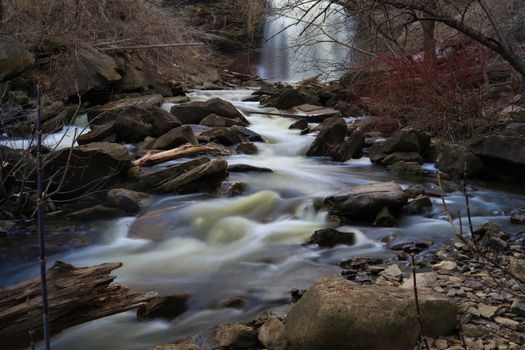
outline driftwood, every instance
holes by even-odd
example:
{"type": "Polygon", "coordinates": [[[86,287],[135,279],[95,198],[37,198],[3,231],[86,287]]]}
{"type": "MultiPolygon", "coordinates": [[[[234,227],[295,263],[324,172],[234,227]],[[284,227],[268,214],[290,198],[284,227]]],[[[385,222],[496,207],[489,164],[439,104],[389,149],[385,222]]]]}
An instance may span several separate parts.
{"type": "MultiPolygon", "coordinates": [[[[154,298],[158,294],[154,292],[138,293],[133,291],[114,282],[115,276],[110,275],[111,271],[122,266],[122,263],[107,263],[91,267],[76,267],[57,260],[47,272],[50,330],[52,334],[56,334],[67,328],[86,322],[133,309],[154,298]]],[[[35,278],[0,290],[0,335],[2,350],[27,348],[32,341],[36,342],[42,339],[42,313],[40,287],[40,278],[35,278]]]]}
{"type": "Polygon", "coordinates": [[[201,153],[218,153],[223,154],[225,149],[217,147],[208,145],[194,145],[188,143],[173,149],[165,151],[159,152],[149,152],[141,158],[134,161],[133,165],[141,167],[148,167],[163,163],[172,160],[184,157],[201,153]]]}

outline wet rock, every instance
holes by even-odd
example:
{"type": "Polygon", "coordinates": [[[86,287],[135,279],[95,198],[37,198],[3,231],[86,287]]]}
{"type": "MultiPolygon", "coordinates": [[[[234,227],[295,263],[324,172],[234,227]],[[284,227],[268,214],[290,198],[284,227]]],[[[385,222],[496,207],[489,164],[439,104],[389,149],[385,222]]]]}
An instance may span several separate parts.
{"type": "Polygon", "coordinates": [[[199,124],[204,119],[211,114],[214,114],[221,117],[234,120],[245,125],[249,125],[249,123],[240,112],[236,109],[234,105],[227,101],[217,98],[212,98],[205,101],[197,101],[173,106],[171,109],[171,113],[176,116],[179,121],[183,124],[199,124]]]}
{"type": "Polygon", "coordinates": [[[95,205],[95,206],[79,210],[71,213],[67,215],[67,218],[76,220],[81,221],[85,221],[100,220],[111,219],[121,217],[126,215],[126,213],[120,209],[106,206],[102,205],[95,205]]]}
{"type": "Polygon", "coordinates": [[[239,196],[243,194],[245,192],[246,188],[246,184],[242,182],[232,181],[224,181],[221,185],[213,194],[220,197],[227,197],[229,198],[239,196]]]}
{"type": "Polygon", "coordinates": [[[370,160],[373,163],[378,163],[379,165],[386,155],[383,151],[383,147],[384,141],[376,141],[371,145],[373,146],[370,146],[368,151],[370,160]]]}
{"type": "Polygon", "coordinates": [[[35,59],[32,53],[25,49],[24,45],[15,36],[7,35],[2,35],[0,38],[0,82],[16,76],[35,63],[35,59]]]}
{"type": "Polygon", "coordinates": [[[344,162],[361,155],[362,153],[364,142],[364,134],[358,130],[354,130],[349,138],[343,143],[333,151],[332,160],[336,161],[340,161],[344,162]]]}
{"type": "Polygon", "coordinates": [[[338,144],[344,141],[345,137],[347,133],[347,126],[345,121],[341,118],[329,118],[323,122],[320,126],[321,130],[307,152],[307,156],[311,157],[314,156],[329,156],[333,147],[338,144]]]}
{"type": "Polygon", "coordinates": [[[174,344],[170,344],[158,346],[150,349],[152,350],[201,350],[201,348],[192,342],[190,341],[184,341],[174,344]]]}
{"type": "Polygon", "coordinates": [[[386,207],[385,207],[378,213],[375,219],[373,224],[374,226],[383,227],[395,227],[397,224],[397,220],[393,213],[386,207]]]}
{"type": "Polygon", "coordinates": [[[365,269],[370,266],[373,265],[382,265],[384,262],[384,260],[380,258],[372,257],[354,257],[349,259],[340,261],[339,266],[346,269],[352,268],[365,269]]]}
{"type": "Polygon", "coordinates": [[[296,129],[303,130],[307,128],[308,128],[308,123],[305,119],[301,119],[297,121],[290,125],[289,129],[296,129]]]}
{"type": "Polygon", "coordinates": [[[114,131],[117,137],[117,141],[122,142],[136,143],[142,141],[147,137],[158,137],[181,125],[181,124],[173,115],[161,108],[157,107],[139,107],[133,106],[122,109],[116,116],[114,127],[114,131]]]}
{"type": "Polygon", "coordinates": [[[288,346],[288,342],[286,336],[286,332],[284,324],[274,315],[271,315],[257,331],[257,336],[261,344],[269,350],[286,350],[288,346]]]}
{"type": "Polygon", "coordinates": [[[258,167],[246,164],[236,164],[228,166],[228,171],[231,172],[242,172],[240,173],[249,172],[256,172],[269,173],[273,173],[273,171],[272,170],[268,168],[258,167]]]}
{"type": "Polygon", "coordinates": [[[172,320],[181,315],[188,309],[188,301],[190,297],[188,294],[178,294],[176,295],[161,297],[157,297],[145,304],[140,306],[137,310],[137,318],[140,320],[148,320],[160,318],[168,320],[172,320]]]}
{"type": "Polygon", "coordinates": [[[445,173],[449,173],[453,176],[462,178],[465,175],[469,178],[475,177],[483,173],[485,166],[483,161],[464,146],[449,143],[443,145],[441,151],[438,156],[436,161],[436,165],[439,170],[445,173]]]}
{"type": "Polygon", "coordinates": [[[228,324],[221,324],[215,328],[215,335],[214,337],[216,342],[220,347],[238,349],[248,349],[254,346],[257,342],[257,336],[256,332],[253,327],[243,323],[230,323],[228,324]]]}
{"type": "MultiPolygon", "coordinates": [[[[360,285],[341,278],[330,278],[317,283],[289,310],[286,321],[286,332],[289,343],[294,349],[303,350],[332,349],[330,350],[348,349],[350,343],[355,350],[383,350],[387,343],[389,350],[401,350],[412,349],[416,344],[419,334],[415,312],[415,304],[412,291],[393,287],[360,285]]],[[[420,302],[425,330],[428,336],[448,335],[455,331],[457,307],[445,297],[439,294],[427,292],[420,292],[420,302]]]]}
{"type": "Polygon", "coordinates": [[[113,189],[107,192],[107,196],[108,202],[113,206],[127,212],[131,213],[135,213],[148,206],[152,203],[152,199],[150,195],[143,193],[120,188],[121,189],[113,189]]]}
{"type": "Polygon", "coordinates": [[[525,209],[518,209],[520,210],[515,210],[511,215],[511,219],[510,219],[513,224],[525,224],[525,209]]]}
{"type": "Polygon", "coordinates": [[[236,125],[231,127],[230,126],[230,130],[239,134],[241,138],[246,139],[248,139],[244,141],[259,142],[265,142],[262,136],[253,131],[250,130],[243,126],[236,125]]]}
{"type": "Polygon", "coordinates": [[[275,94],[265,101],[268,106],[275,107],[279,109],[289,109],[296,106],[307,103],[307,101],[303,95],[297,89],[291,88],[284,88],[279,90],[275,94]]]}
{"type": "Polygon", "coordinates": [[[407,204],[404,208],[408,213],[413,214],[423,214],[430,210],[432,208],[433,204],[429,196],[420,195],[414,199],[410,199],[407,204]]]}
{"type": "Polygon", "coordinates": [[[169,131],[163,135],[157,138],[153,145],[153,149],[162,150],[172,149],[185,144],[188,143],[195,145],[199,144],[199,143],[191,127],[184,124],[183,126],[175,128],[169,131]]]}
{"type": "Polygon", "coordinates": [[[517,299],[513,301],[511,308],[511,312],[518,316],[523,317],[525,317],[525,299],[517,299]]]}
{"type": "Polygon", "coordinates": [[[237,152],[250,155],[256,154],[258,153],[258,149],[256,145],[254,143],[250,142],[243,142],[236,148],[237,152]]]}
{"type": "Polygon", "coordinates": [[[107,189],[113,185],[119,182],[125,181],[127,172],[131,165],[131,160],[127,150],[124,146],[118,144],[102,142],[97,142],[72,148],[70,156],[70,150],[66,149],[55,151],[50,153],[44,165],[44,170],[46,174],[62,174],[62,176],[55,176],[52,181],[51,190],[56,189],[61,183],[60,192],[56,195],[62,198],[73,198],[78,195],[107,189]]]}
{"type": "Polygon", "coordinates": [[[376,216],[385,206],[391,210],[399,209],[406,204],[407,199],[405,194],[399,185],[394,182],[386,182],[360,186],[355,187],[348,191],[339,193],[329,197],[324,200],[324,204],[328,207],[330,212],[335,214],[344,216],[350,218],[361,219],[365,216],[372,217],[376,216]]]}
{"type": "Polygon", "coordinates": [[[430,144],[430,137],[427,133],[410,128],[405,128],[395,133],[384,142],[383,147],[383,152],[388,154],[398,152],[408,152],[421,153],[425,151],[430,144]]]}
{"type": "Polygon", "coordinates": [[[333,229],[328,228],[315,231],[313,235],[308,239],[307,243],[312,244],[316,244],[322,247],[333,247],[339,244],[351,245],[355,244],[355,233],[351,232],[343,232],[333,229]]]}
{"type": "Polygon", "coordinates": [[[160,95],[146,95],[142,96],[125,98],[107,103],[107,104],[90,109],[87,113],[90,125],[100,125],[109,123],[113,123],[116,119],[118,114],[123,110],[130,107],[149,109],[156,107],[160,107],[164,100],[164,98],[160,95]]]}
{"type": "Polygon", "coordinates": [[[419,164],[423,164],[424,162],[423,158],[422,157],[419,153],[413,152],[396,152],[389,154],[385,155],[385,156],[381,161],[382,164],[387,166],[392,165],[399,162],[408,162],[406,163],[414,162],[419,164]]]}
{"type": "Polygon", "coordinates": [[[216,128],[214,129],[208,130],[201,133],[199,137],[205,137],[211,142],[213,142],[228,146],[243,142],[241,136],[236,132],[229,128],[216,128]]]}
{"type": "Polygon", "coordinates": [[[390,166],[389,169],[393,174],[400,175],[419,175],[423,173],[421,166],[418,162],[411,162],[399,161],[390,166]]]}
{"type": "Polygon", "coordinates": [[[481,158],[489,169],[501,173],[515,177],[519,177],[525,174],[525,138],[499,135],[490,135],[476,139],[470,144],[470,148],[473,154],[481,158]]]}
{"type": "Polygon", "coordinates": [[[63,103],[60,103],[60,107],[58,111],[50,116],[42,125],[42,129],[44,133],[54,133],[60,131],[64,127],[70,125],[71,122],[77,110],[77,106],[71,106],[63,107],[63,103]]]}
{"type": "Polygon", "coordinates": [[[211,114],[201,120],[200,125],[208,126],[213,127],[230,127],[236,125],[244,125],[243,123],[239,121],[234,119],[226,118],[219,116],[215,114],[211,114]]]}
{"type": "Polygon", "coordinates": [[[240,296],[236,296],[227,299],[222,302],[222,305],[227,308],[243,309],[248,307],[248,300],[245,298],[240,296]]]}
{"type": "Polygon", "coordinates": [[[77,139],[77,143],[80,145],[88,144],[94,142],[103,142],[109,138],[114,134],[113,123],[108,123],[110,124],[106,124],[94,127],[88,132],[79,136],[77,139]]]}

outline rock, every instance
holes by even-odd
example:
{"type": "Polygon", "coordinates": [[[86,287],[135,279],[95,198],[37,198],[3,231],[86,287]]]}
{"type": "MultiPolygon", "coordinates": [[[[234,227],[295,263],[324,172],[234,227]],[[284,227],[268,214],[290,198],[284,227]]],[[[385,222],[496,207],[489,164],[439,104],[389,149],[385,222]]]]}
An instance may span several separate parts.
{"type": "Polygon", "coordinates": [[[491,135],[477,138],[470,144],[470,148],[473,154],[481,158],[490,170],[494,171],[515,177],[519,177],[525,174],[525,138],[499,135],[491,135]]]}
{"type": "Polygon", "coordinates": [[[478,310],[480,315],[485,318],[490,319],[492,319],[495,315],[499,308],[500,307],[489,305],[487,305],[483,303],[479,303],[477,307],[478,310]]]}
{"type": "Polygon", "coordinates": [[[215,128],[210,130],[205,131],[200,134],[200,137],[205,137],[211,142],[213,142],[228,146],[240,143],[243,141],[240,135],[236,132],[229,128],[215,128]]]}
{"type": "Polygon", "coordinates": [[[87,133],[80,135],[77,139],[77,144],[82,145],[88,144],[94,142],[102,142],[114,135],[113,122],[108,124],[101,125],[99,126],[95,126],[87,133]]]}
{"type": "Polygon", "coordinates": [[[472,324],[466,324],[462,326],[463,334],[466,336],[476,338],[480,338],[484,336],[489,333],[489,329],[484,327],[472,324]]]}
{"type": "Polygon", "coordinates": [[[347,126],[345,121],[341,118],[329,118],[323,122],[320,126],[321,130],[307,152],[307,157],[318,156],[329,156],[334,146],[344,141],[345,137],[347,133],[347,126]]]}
{"type": "Polygon", "coordinates": [[[213,193],[216,196],[223,197],[227,197],[229,198],[241,195],[245,192],[246,188],[246,183],[234,181],[225,181],[223,182],[222,182],[220,187],[213,193]]]}
{"type": "Polygon", "coordinates": [[[509,328],[513,330],[518,330],[519,326],[520,326],[520,322],[508,318],[500,317],[495,317],[494,321],[498,324],[502,325],[509,328]]]}
{"type": "Polygon", "coordinates": [[[255,330],[250,326],[246,324],[240,323],[230,323],[228,324],[221,324],[215,328],[215,341],[220,347],[238,349],[248,349],[252,347],[256,344],[257,340],[257,336],[255,330]]]}
{"type": "Polygon", "coordinates": [[[120,209],[106,206],[102,205],[95,205],[95,206],[79,210],[71,213],[67,215],[67,218],[79,221],[84,221],[103,220],[116,218],[121,217],[126,215],[126,213],[120,209]]]}
{"type": "Polygon", "coordinates": [[[445,350],[449,348],[447,340],[441,339],[436,339],[434,343],[434,347],[439,350],[445,350]]]}
{"type": "MultiPolygon", "coordinates": [[[[433,290],[438,281],[438,277],[437,273],[433,272],[425,272],[421,273],[416,273],[416,283],[418,290],[426,289],[427,290],[433,290]]],[[[413,285],[413,276],[411,273],[408,278],[404,281],[400,288],[406,289],[413,290],[414,286],[413,285]]]]}
{"type": "Polygon", "coordinates": [[[201,348],[190,341],[185,341],[174,344],[170,344],[158,346],[150,349],[152,350],[201,350],[201,348]]]}
{"type": "Polygon", "coordinates": [[[525,209],[521,209],[514,211],[511,215],[511,219],[510,219],[513,224],[525,224],[525,209]]]}
{"type": "Polygon", "coordinates": [[[370,147],[368,151],[370,160],[373,163],[379,163],[383,160],[386,155],[383,151],[383,147],[384,141],[375,141],[370,147]]]}
{"type": "Polygon", "coordinates": [[[45,173],[50,175],[57,174],[61,174],[61,176],[54,176],[52,181],[51,190],[56,189],[61,182],[62,178],[64,179],[60,191],[56,196],[62,198],[73,198],[80,194],[84,194],[92,192],[104,190],[117,183],[126,180],[126,175],[128,170],[131,166],[131,160],[127,150],[124,146],[118,144],[101,142],[97,142],[72,148],[71,155],[69,149],[64,149],[56,151],[50,153],[45,162],[44,167],[45,173]]]}
{"type": "Polygon", "coordinates": [[[133,191],[125,189],[119,188],[121,189],[113,189],[107,192],[107,196],[108,202],[113,206],[127,212],[131,213],[135,213],[143,209],[151,204],[152,200],[151,196],[145,193],[133,191]]]}
{"type": "Polygon", "coordinates": [[[60,103],[60,110],[51,116],[43,123],[42,128],[43,133],[54,133],[60,131],[64,127],[70,125],[71,122],[74,116],[77,111],[77,107],[73,106],[63,107],[62,103],[60,103]]]}
{"type": "Polygon", "coordinates": [[[256,172],[269,173],[273,173],[272,169],[266,168],[258,167],[246,164],[236,164],[228,166],[228,171],[231,172],[256,172]]]}
{"type": "Polygon", "coordinates": [[[181,123],[172,115],[163,109],[158,107],[140,107],[132,106],[123,109],[118,112],[114,125],[114,131],[117,137],[117,141],[122,142],[136,143],[142,141],[147,137],[158,137],[181,125],[181,123]]]}
{"type": "Polygon", "coordinates": [[[303,104],[307,102],[304,96],[297,89],[291,88],[284,88],[277,91],[277,93],[272,96],[266,101],[267,105],[281,109],[289,109],[296,106],[303,104]]]}
{"type": "Polygon", "coordinates": [[[4,237],[8,235],[11,230],[16,226],[16,223],[12,221],[0,220],[0,237],[4,237]]]}
{"type": "MultiPolygon", "coordinates": [[[[291,347],[298,350],[316,350],[320,349],[341,350],[349,349],[349,343],[354,350],[383,350],[388,343],[388,350],[405,350],[414,348],[419,337],[413,291],[393,287],[370,285],[360,285],[341,278],[330,278],[317,283],[310,288],[307,292],[289,311],[285,323],[287,337],[291,347]]],[[[419,296],[421,309],[426,335],[433,337],[450,334],[455,332],[457,307],[445,297],[436,293],[421,291],[419,296]]]]}
{"type": "Polygon", "coordinates": [[[168,320],[172,320],[184,313],[188,308],[188,301],[190,297],[188,294],[178,294],[176,295],[161,297],[156,297],[147,303],[140,306],[137,310],[137,318],[140,320],[148,320],[160,318],[168,320]]]}
{"type": "Polygon", "coordinates": [[[456,262],[445,260],[433,265],[432,268],[433,270],[449,271],[456,271],[458,266],[456,262]]]}
{"type": "Polygon", "coordinates": [[[393,152],[395,153],[387,154],[381,161],[382,164],[387,166],[392,165],[399,162],[414,162],[419,164],[423,164],[424,162],[423,158],[422,157],[419,153],[413,152],[393,152]]]}
{"type": "Polygon", "coordinates": [[[122,92],[144,92],[157,85],[156,81],[160,81],[160,77],[147,65],[141,60],[130,55],[123,57],[118,57],[116,58],[119,63],[119,69],[122,73],[122,79],[117,84],[116,88],[122,92]]]}
{"type": "Polygon", "coordinates": [[[448,173],[456,177],[462,178],[465,173],[468,178],[476,177],[481,174],[485,169],[485,166],[483,161],[464,146],[449,143],[443,145],[436,161],[436,165],[439,170],[445,173],[448,173]]]}
{"type": "Polygon", "coordinates": [[[301,119],[297,121],[290,125],[289,129],[296,129],[303,130],[307,128],[308,128],[308,123],[305,119],[301,119]]]}
{"type": "Polygon", "coordinates": [[[206,117],[200,121],[200,125],[208,126],[213,127],[230,127],[236,125],[243,125],[245,124],[237,120],[222,117],[215,114],[211,114],[206,117]]]}
{"type": "Polygon", "coordinates": [[[245,297],[236,296],[227,299],[222,302],[222,305],[227,308],[243,309],[248,307],[248,301],[245,297]]]}
{"type": "Polygon", "coordinates": [[[351,218],[361,219],[365,216],[372,217],[376,216],[385,206],[391,210],[399,209],[405,205],[407,201],[406,196],[401,187],[394,182],[385,182],[354,187],[349,191],[338,193],[325,199],[324,204],[328,207],[330,212],[339,215],[345,216],[351,218]]]}
{"type": "Polygon", "coordinates": [[[515,299],[512,304],[511,308],[511,312],[520,317],[525,317],[525,299],[515,299]]]}
{"type": "Polygon", "coordinates": [[[525,281],[525,259],[519,259],[514,257],[510,257],[509,260],[509,267],[510,271],[523,281],[524,279],[525,281]]]}
{"type": "Polygon", "coordinates": [[[327,228],[329,229],[322,229],[315,231],[313,235],[308,239],[307,243],[312,244],[316,244],[322,247],[333,247],[339,244],[354,245],[356,240],[355,233],[351,232],[343,232],[333,229],[327,228]]]}
{"type": "Polygon", "coordinates": [[[130,107],[134,107],[140,109],[150,109],[154,107],[160,107],[164,100],[164,98],[160,95],[145,95],[143,96],[126,98],[110,102],[104,105],[93,108],[88,111],[87,114],[90,125],[100,125],[114,122],[118,114],[123,110],[130,107]]]}
{"type": "Polygon", "coordinates": [[[427,133],[410,128],[405,128],[395,133],[383,143],[383,152],[387,154],[398,152],[408,152],[423,153],[427,148],[430,144],[430,137],[427,133]]]}
{"type": "Polygon", "coordinates": [[[310,104],[303,104],[292,108],[292,111],[296,112],[302,115],[303,119],[310,123],[318,123],[322,122],[327,119],[334,117],[342,118],[343,117],[342,113],[338,110],[310,104]]]}
{"type": "Polygon", "coordinates": [[[257,336],[261,344],[269,350],[286,350],[288,346],[288,342],[286,336],[286,330],[284,325],[275,315],[271,315],[257,331],[257,336]]]}
{"type": "Polygon", "coordinates": [[[222,90],[223,88],[223,87],[212,82],[204,82],[202,85],[202,90],[222,90]]]}
{"type": "Polygon", "coordinates": [[[19,90],[11,90],[13,91],[8,91],[7,96],[8,94],[8,101],[12,104],[20,105],[24,106],[28,105],[32,102],[28,95],[27,97],[26,92],[19,90]]]}
{"type": "Polygon", "coordinates": [[[174,96],[165,98],[165,102],[169,103],[178,104],[190,102],[190,100],[187,96],[183,95],[179,96],[174,96]]]}
{"type": "Polygon", "coordinates": [[[169,131],[163,135],[157,138],[153,145],[153,149],[160,150],[166,150],[174,148],[189,143],[195,145],[199,144],[199,143],[191,127],[184,124],[183,126],[175,128],[169,131]]]}
{"type": "Polygon", "coordinates": [[[425,194],[425,188],[421,185],[412,185],[410,186],[403,190],[408,199],[413,199],[417,197],[425,194]]]}
{"type": "Polygon", "coordinates": [[[411,162],[399,161],[390,166],[389,169],[393,174],[400,175],[419,175],[423,173],[421,166],[418,162],[411,162]]]}
{"type": "Polygon", "coordinates": [[[205,101],[197,101],[173,106],[171,109],[171,113],[176,116],[179,121],[183,124],[199,124],[204,119],[211,114],[214,114],[221,117],[234,120],[245,125],[249,125],[249,123],[240,112],[236,109],[234,105],[227,101],[217,98],[212,98],[205,101]]]}
{"type": "Polygon", "coordinates": [[[21,73],[35,63],[35,58],[32,53],[25,49],[24,45],[15,36],[9,35],[2,35],[0,38],[0,82],[11,78],[21,73]]]}
{"type": "Polygon", "coordinates": [[[429,196],[419,195],[419,196],[413,199],[409,200],[407,204],[404,208],[411,214],[423,214],[428,211],[432,208],[433,204],[429,196]]]}
{"type": "Polygon", "coordinates": [[[399,268],[397,264],[390,264],[384,271],[380,272],[380,275],[384,277],[385,279],[398,282],[401,282],[403,278],[403,274],[401,270],[399,268]]]}
{"type": "Polygon", "coordinates": [[[353,158],[362,154],[363,147],[364,143],[364,135],[360,130],[355,130],[348,139],[348,140],[341,144],[334,152],[335,153],[332,157],[332,160],[345,162],[353,158]]]}
{"type": "Polygon", "coordinates": [[[236,148],[237,152],[250,155],[256,154],[258,153],[258,149],[257,147],[254,143],[250,142],[243,142],[236,148]]]}
{"type": "Polygon", "coordinates": [[[234,132],[238,133],[241,138],[246,138],[249,140],[247,141],[256,142],[265,142],[262,136],[250,130],[243,126],[236,125],[231,127],[230,126],[230,130],[234,132]]]}
{"type": "MultiPolygon", "coordinates": [[[[152,188],[149,191],[156,193],[178,193],[183,194],[201,192],[211,192],[217,189],[228,174],[227,170],[228,164],[225,160],[220,159],[218,160],[213,160],[185,171],[176,177],[168,179],[167,181],[157,184],[152,188]]],[[[186,167],[182,167],[182,169],[187,169],[186,167]]]]}
{"type": "Polygon", "coordinates": [[[385,207],[378,213],[375,219],[373,224],[374,226],[383,227],[395,227],[397,224],[397,220],[396,218],[390,210],[386,207],[385,207]]]}

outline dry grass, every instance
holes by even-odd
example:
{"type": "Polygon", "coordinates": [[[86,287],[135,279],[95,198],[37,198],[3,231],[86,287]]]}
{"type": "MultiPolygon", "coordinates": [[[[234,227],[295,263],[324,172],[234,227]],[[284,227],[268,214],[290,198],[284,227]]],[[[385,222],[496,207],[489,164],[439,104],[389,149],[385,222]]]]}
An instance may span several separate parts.
{"type": "MultiPolygon", "coordinates": [[[[189,27],[182,18],[174,14],[175,8],[165,8],[161,1],[155,0],[4,0],[4,18],[0,25],[0,34],[14,34],[20,39],[44,61],[44,72],[54,73],[75,61],[75,53],[79,47],[88,46],[99,48],[112,43],[116,46],[143,45],[193,42],[198,41],[199,33],[189,27]]],[[[206,49],[194,47],[140,50],[132,53],[167,79],[183,79],[207,75],[210,60],[209,53],[206,49]]]]}

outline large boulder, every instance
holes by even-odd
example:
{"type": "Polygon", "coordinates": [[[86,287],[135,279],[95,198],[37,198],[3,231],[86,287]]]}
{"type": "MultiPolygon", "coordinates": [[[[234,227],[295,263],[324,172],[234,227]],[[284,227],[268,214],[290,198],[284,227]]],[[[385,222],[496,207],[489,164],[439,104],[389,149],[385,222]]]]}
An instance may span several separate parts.
{"type": "Polygon", "coordinates": [[[298,89],[289,87],[284,88],[280,89],[274,93],[268,98],[264,102],[266,105],[278,108],[279,109],[289,109],[293,107],[305,104],[319,104],[319,100],[316,94],[312,91],[303,87],[298,89]]]}
{"type": "Polygon", "coordinates": [[[155,94],[153,95],[148,95],[119,99],[91,109],[87,113],[88,119],[91,125],[100,125],[114,122],[117,118],[120,112],[130,107],[135,107],[135,108],[148,110],[154,107],[160,107],[164,101],[164,98],[160,95],[155,94]]]}
{"type": "Polygon", "coordinates": [[[163,150],[174,148],[182,145],[188,143],[195,145],[199,143],[191,127],[187,125],[183,125],[183,126],[173,129],[158,138],[154,143],[152,149],[163,150]]]}
{"type": "Polygon", "coordinates": [[[135,213],[148,206],[152,203],[152,197],[145,193],[133,191],[126,189],[121,188],[117,189],[111,189],[107,194],[107,199],[110,204],[114,207],[118,208],[126,212],[131,213],[135,213]]]}
{"type": "Polygon", "coordinates": [[[407,203],[407,199],[406,195],[400,186],[394,182],[386,182],[384,183],[378,183],[360,186],[355,187],[348,191],[338,193],[325,199],[324,203],[328,208],[331,213],[352,219],[361,219],[365,217],[371,217],[377,215],[384,207],[395,211],[401,208],[407,203]]]}
{"type": "Polygon", "coordinates": [[[400,130],[395,133],[384,142],[383,147],[383,152],[388,154],[396,152],[414,152],[421,153],[425,151],[430,144],[431,138],[427,133],[411,128],[405,128],[400,130]]]}
{"type": "MultiPolygon", "coordinates": [[[[413,291],[394,287],[370,285],[360,285],[337,277],[324,280],[312,286],[290,310],[285,321],[287,339],[294,350],[317,350],[321,349],[340,350],[384,350],[404,350],[411,349],[415,346],[420,335],[413,291]]],[[[441,294],[424,291],[419,292],[419,301],[426,335],[433,337],[450,335],[455,331],[457,320],[457,306],[441,294]]]]}
{"type": "Polygon", "coordinates": [[[75,147],[71,149],[64,149],[52,152],[47,157],[44,166],[44,170],[51,182],[51,191],[60,190],[55,196],[63,198],[73,198],[77,196],[106,189],[117,183],[125,181],[127,177],[127,172],[131,165],[130,155],[125,147],[118,144],[101,142],[99,143],[92,143],[75,147]]]}
{"type": "Polygon", "coordinates": [[[235,131],[230,128],[218,127],[220,128],[216,128],[202,132],[198,137],[205,138],[210,142],[218,143],[227,146],[233,145],[242,142],[244,137],[241,138],[242,135],[235,131]]]}
{"type": "Polygon", "coordinates": [[[142,141],[147,137],[158,137],[181,125],[181,123],[170,113],[159,107],[147,107],[143,108],[133,106],[122,109],[117,115],[114,125],[114,130],[117,137],[117,141],[134,143],[142,141]]]}
{"type": "Polygon", "coordinates": [[[249,125],[249,123],[239,111],[235,107],[232,103],[218,98],[212,98],[205,101],[197,101],[173,106],[171,109],[171,113],[176,116],[179,121],[183,124],[198,124],[209,115],[214,114],[227,119],[232,119],[244,125],[249,125]]]}
{"type": "Polygon", "coordinates": [[[35,63],[34,55],[31,52],[27,51],[21,42],[13,36],[8,35],[0,36],[0,82],[16,76],[35,63]]]}
{"type": "Polygon", "coordinates": [[[101,142],[105,141],[114,136],[114,132],[113,123],[106,124],[92,127],[90,131],[84,134],[80,135],[77,139],[77,144],[82,145],[94,142],[101,142]]]}
{"type": "Polygon", "coordinates": [[[484,163],[481,158],[475,155],[466,147],[461,145],[448,143],[449,144],[443,144],[437,158],[436,163],[437,168],[442,172],[452,174],[450,175],[462,178],[465,174],[467,178],[475,177],[481,174],[485,169],[484,163]]]}
{"type": "Polygon", "coordinates": [[[343,142],[347,133],[347,125],[343,118],[338,117],[334,117],[325,120],[320,126],[321,130],[307,152],[307,156],[311,157],[314,156],[329,156],[333,151],[333,147],[343,142]]]}
{"type": "Polygon", "coordinates": [[[525,138],[513,136],[493,135],[489,135],[474,140],[470,145],[473,154],[481,158],[483,162],[487,165],[489,169],[494,170],[499,173],[504,173],[516,177],[525,175],[525,138]]]}
{"type": "Polygon", "coordinates": [[[343,143],[339,146],[332,156],[332,160],[336,161],[340,161],[344,162],[362,154],[363,147],[365,138],[363,133],[359,130],[354,130],[350,137],[343,143]]]}

